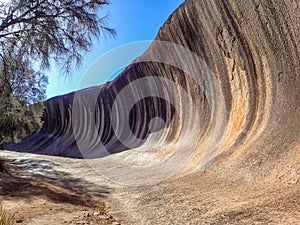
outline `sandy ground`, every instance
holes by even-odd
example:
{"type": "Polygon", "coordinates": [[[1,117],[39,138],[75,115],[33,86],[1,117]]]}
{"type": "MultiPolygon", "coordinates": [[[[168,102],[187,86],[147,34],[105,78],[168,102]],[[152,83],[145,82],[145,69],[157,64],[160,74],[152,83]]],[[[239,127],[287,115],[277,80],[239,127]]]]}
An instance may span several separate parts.
{"type": "MultiPolygon", "coordinates": [[[[7,172],[0,173],[0,202],[5,210],[11,213],[15,213],[16,223],[19,224],[29,225],[56,224],[84,224],[88,225],[105,224],[112,224],[116,225],[121,224],[110,213],[110,208],[104,202],[89,195],[83,187],[75,186],[62,185],[57,181],[52,181],[41,177],[29,175],[24,167],[14,160],[6,161],[7,172]]],[[[106,193],[103,189],[103,197],[106,193]]],[[[75,182],[75,181],[70,181],[70,183],[75,182]]]]}
{"type": "Polygon", "coordinates": [[[0,174],[0,180],[1,193],[0,200],[5,208],[16,213],[18,224],[144,224],[246,224],[300,224],[300,188],[298,182],[282,182],[278,180],[247,181],[242,179],[229,178],[228,174],[223,177],[210,171],[195,173],[181,178],[168,180],[151,185],[143,186],[126,186],[112,182],[94,173],[92,169],[82,160],[26,154],[0,151],[0,156],[12,159],[7,170],[12,174],[0,174]]]}

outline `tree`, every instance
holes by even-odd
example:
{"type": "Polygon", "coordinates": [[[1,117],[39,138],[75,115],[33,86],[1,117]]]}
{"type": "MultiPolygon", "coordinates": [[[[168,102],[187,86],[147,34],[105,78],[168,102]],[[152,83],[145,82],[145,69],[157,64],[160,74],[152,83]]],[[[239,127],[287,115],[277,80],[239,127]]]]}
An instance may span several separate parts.
{"type": "Polygon", "coordinates": [[[25,130],[31,131],[38,127],[36,117],[39,113],[41,104],[39,102],[45,99],[45,94],[47,78],[41,71],[50,67],[52,60],[57,63],[65,74],[69,75],[74,67],[79,67],[82,61],[83,53],[88,52],[92,46],[93,39],[99,39],[100,35],[105,34],[115,35],[115,31],[106,26],[107,16],[99,16],[99,12],[104,6],[109,4],[107,0],[18,0],[5,3],[0,1],[0,135],[6,140],[9,133],[10,141],[15,141],[15,138],[21,137],[25,130]]]}
{"type": "Polygon", "coordinates": [[[12,50],[11,52],[1,57],[0,66],[0,134],[2,138],[2,143],[9,140],[13,142],[19,139],[23,136],[37,130],[40,126],[40,118],[42,113],[43,107],[42,101],[46,98],[46,87],[48,83],[48,79],[46,75],[40,72],[35,72],[32,68],[32,64],[29,60],[25,61],[22,61],[22,56],[16,56],[12,50]]]}
{"type": "Polygon", "coordinates": [[[99,11],[103,6],[108,5],[108,0],[91,0],[89,1],[83,0],[19,0],[8,3],[0,3],[0,45],[2,48],[1,52],[4,52],[11,47],[6,45],[13,45],[16,50],[18,55],[22,55],[26,59],[34,60],[39,62],[42,68],[50,68],[50,59],[52,59],[60,65],[64,72],[70,74],[74,66],[80,66],[82,59],[82,53],[91,50],[93,38],[99,38],[101,34],[106,34],[115,35],[115,31],[106,26],[107,16],[99,17],[99,11]]]}

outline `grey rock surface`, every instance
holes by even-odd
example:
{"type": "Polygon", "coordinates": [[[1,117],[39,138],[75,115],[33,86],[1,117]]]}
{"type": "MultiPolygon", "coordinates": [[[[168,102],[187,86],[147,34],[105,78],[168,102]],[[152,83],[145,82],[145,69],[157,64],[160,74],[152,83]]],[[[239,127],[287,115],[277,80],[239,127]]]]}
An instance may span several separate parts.
{"type": "MultiPolygon", "coordinates": [[[[300,220],[297,205],[300,157],[300,2],[293,0],[240,1],[228,0],[187,0],[168,19],[147,51],[130,65],[111,83],[56,97],[47,101],[44,116],[44,125],[40,132],[26,138],[18,145],[10,146],[10,150],[58,156],[81,158],[95,158],[86,161],[100,177],[99,182],[107,182],[117,189],[112,200],[119,208],[118,212],[128,223],[151,224],[297,224],[300,220]],[[157,117],[162,119],[153,121],[157,117]]],[[[69,159],[71,164],[76,167],[76,162],[69,159]]]]}

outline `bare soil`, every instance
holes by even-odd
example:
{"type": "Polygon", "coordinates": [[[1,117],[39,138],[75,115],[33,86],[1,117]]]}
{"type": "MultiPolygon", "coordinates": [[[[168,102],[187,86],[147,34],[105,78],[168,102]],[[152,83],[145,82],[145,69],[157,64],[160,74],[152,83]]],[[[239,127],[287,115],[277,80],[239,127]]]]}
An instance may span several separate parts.
{"type": "MultiPolygon", "coordinates": [[[[64,224],[139,224],[143,225],[162,224],[246,224],[278,224],[283,225],[300,224],[300,191],[299,182],[290,175],[254,180],[235,176],[234,174],[224,174],[224,171],[209,171],[197,172],[178,178],[170,179],[150,185],[130,186],[114,182],[97,173],[83,160],[1,151],[1,156],[12,159],[7,168],[8,173],[0,173],[0,203],[8,210],[16,213],[17,224],[59,225],[64,224]]],[[[104,159],[98,162],[104,164],[104,159]]]]}
{"type": "Polygon", "coordinates": [[[23,171],[12,163],[8,163],[8,169],[4,173],[0,173],[0,202],[5,209],[11,213],[15,213],[16,224],[32,225],[36,224],[40,225],[45,224],[80,224],[85,225],[108,224],[121,224],[109,214],[109,207],[105,205],[105,203],[92,197],[87,193],[81,193],[85,190],[72,190],[72,187],[64,187],[53,182],[46,181],[38,178],[34,179],[26,175],[26,171],[23,171]]]}

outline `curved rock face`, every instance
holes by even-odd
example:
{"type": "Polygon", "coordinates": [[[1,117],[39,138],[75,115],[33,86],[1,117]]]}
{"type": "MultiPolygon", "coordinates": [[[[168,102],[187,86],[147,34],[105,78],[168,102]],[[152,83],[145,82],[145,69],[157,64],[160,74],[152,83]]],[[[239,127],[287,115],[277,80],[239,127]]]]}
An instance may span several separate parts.
{"type": "Polygon", "coordinates": [[[140,149],[145,154],[153,149],[174,149],[175,145],[177,153],[159,152],[154,157],[167,157],[188,158],[187,172],[191,168],[204,169],[213,163],[223,169],[244,168],[236,171],[251,170],[264,163],[264,167],[256,171],[255,175],[268,173],[273,168],[286,165],[290,156],[293,156],[293,162],[289,161],[290,166],[296,165],[300,158],[298,153],[300,137],[300,6],[297,0],[256,1],[210,0],[188,0],[174,12],[160,30],[156,39],[146,52],[125,69],[113,82],[98,87],[94,87],[54,98],[47,101],[44,116],[44,125],[40,132],[27,137],[20,144],[9,147],[14,150],[70,157],[96,158],[131,149],[140,149]]]}

